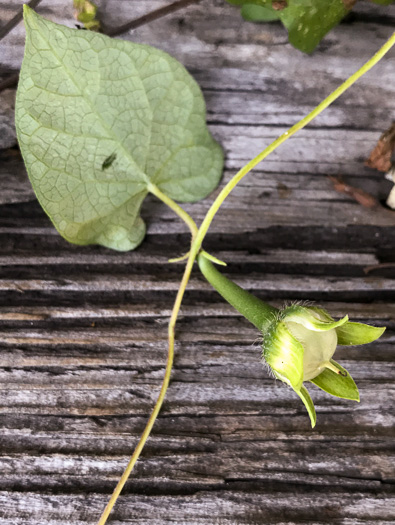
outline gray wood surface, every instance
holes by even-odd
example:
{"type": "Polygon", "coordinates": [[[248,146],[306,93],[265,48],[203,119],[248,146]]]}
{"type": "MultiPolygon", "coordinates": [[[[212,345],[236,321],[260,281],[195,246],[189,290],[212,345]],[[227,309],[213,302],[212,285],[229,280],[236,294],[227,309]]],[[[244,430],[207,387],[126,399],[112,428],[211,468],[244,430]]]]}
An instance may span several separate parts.
{"type": "MultiPolygon", "coordinates": [[[[365,274],[365,267],[395,262],[395,215],[383,207],[365,209],[347,196],[336,193],[327,175],[337,175],[384,201],[392,185],[380,174],[365,167],[363,162],[380,135],[395,118],[394,51],[305,130],[279,149],[236,188],[214,221],[204,247],[229,263],[226,273],[247,288],[276,305],[295,300],[313,300],[335,315],[388,327],[384,337],[367,347],[339,348],[335,357],[349,369],[360,387],[360,404],[332,398],[311,385],[318,415],[317,429],[312,430],[305,410],[296,395],[269,377],[260,363],[259,334],[214,292],[194,270],[178,326],[174,372],[165,404],[141,459],[113,514],[110,523],[164,524],[389,525],[395,522],[395,347],[395,270],[390,267],[365,274]]],[[[15,89],[0,93],[0,285],[0,521],[2,525],[94,525],[128,460],[159,391],[165,365],[167,323],[183,266],[166,261],[187,251],[188,235],[184,226],[160,203],[150,197],[142,210],[149,229],[144,244],[133,253],[120,254],[98,247],[78,247],[61,240],[34,198],[15,141],[12,112],[15,89]]],[[[226,151],[226,166],[223,183],[250,158],[312,108],[381,46],[395,26],[395,6],[383,8],[361,1],[351,17],[327,36],[315,53],[307,57],[291,47],[281,26],[243,24],[237,10],[218,0],[203,2],[122,37],[155,45],[181,59],[202,86],[207,103],[209,126],[226,151]]],[[[107,23],[116,25],[168,2],[156,0],[103,0],[99,3],[107,23]]],[[[22,23],[0,43],[0,80],[18,70],[22,58],[24,29],[22,23]]],[[[73,26],[71,0],[43,1],[37,11],[52,19],[73,26]]],[[[199,222],[217,192],[203,202],[184,206],[199,222]]],[[[0,0],[0,18],[5,23],[22,2],[0,0]]]]}

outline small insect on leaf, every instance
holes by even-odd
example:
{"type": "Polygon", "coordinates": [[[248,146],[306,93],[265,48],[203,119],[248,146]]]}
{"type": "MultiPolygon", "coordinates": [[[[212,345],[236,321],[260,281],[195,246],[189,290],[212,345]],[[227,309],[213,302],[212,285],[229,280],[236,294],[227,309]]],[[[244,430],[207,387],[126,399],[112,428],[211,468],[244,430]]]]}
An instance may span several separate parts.
{"type": "Polygon", "coordinates": [[[102,171],[103,171],[111,166],[115,160],[117,156],[116,153],[113,153],[110,155],[103,161],[102,166],[102,171]]]}

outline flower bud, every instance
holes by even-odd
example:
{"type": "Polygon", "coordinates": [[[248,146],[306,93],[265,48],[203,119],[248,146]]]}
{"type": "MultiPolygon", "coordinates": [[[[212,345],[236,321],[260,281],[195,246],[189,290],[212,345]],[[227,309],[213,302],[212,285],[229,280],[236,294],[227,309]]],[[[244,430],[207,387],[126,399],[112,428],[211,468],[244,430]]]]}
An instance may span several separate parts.
{"type": "Polygon", "coordinates": [[[338,397],[359,401],[358,389],[348,372],[332,359],[338,344],[348,345],[369,343],[381,336],[386,328],[378,328],[358,323],[352,323],[348,321],[348,316],[336,321],[323,309],[295,305],[281,310],[263,334],[263,358],[271,368],[275,376],[293,388],[303,401],[310,415],[312,426],[315,426],[316,417],[313,402],[302,382],[310,381],[329,393],[338,397]]]}
{"type": "Polygon", "coordinates": [[[348,315],[336,322],[325,310],[319,308],[296,305],[280,310],[269,305],[241,288],[217,271],[208,258],[202,252],[198,258],[199,267],[207,280],[222,296],[227,301],[245,317],[263,334],[263,358],[270,367],[276,377],[292,387],[302,400],[310,416],[312,427],[315,427],[316,417],[314,405],[303,383],[309,381],[333,396],[351,400],[359,401],[358,389],[349,373],[332,358],[338,344],[343,345],[359,345],[369,343],[379,338],[386,329],[348,321],[348,315]]]}

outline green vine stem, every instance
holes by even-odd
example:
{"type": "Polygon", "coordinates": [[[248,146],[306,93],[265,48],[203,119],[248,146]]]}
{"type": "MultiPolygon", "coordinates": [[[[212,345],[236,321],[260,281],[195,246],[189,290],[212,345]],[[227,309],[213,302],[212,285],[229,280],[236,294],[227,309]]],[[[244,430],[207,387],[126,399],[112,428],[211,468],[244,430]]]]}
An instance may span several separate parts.
{"type": "MultiPolygon", "coordinates": [[[[104,525],[106,522],[117,499],[129,477],[140,455],[149,436],[163,403],[169,383],[174,357],[175,325],[183,296],[183,292],[187,285],[193,264],[193,260],[188,260],[189,265],[187,264],[169,323],[168,332],[168,343],[169,347],[167,360],[163,382],[156,403],[138,443],[131,458],[110,499],[99,520],[98,525],[104,525]]],[[[150,183],[147,187],[148,191],[154,195],[168,206],[187,224],[191,232],[191,243],[195,238],[198,230],[195,221],[179,205],[163,193],[154,184],[150,183]]]]}
{"type": "MultiPolygon", "coordinates": [[[[239,171],[226,185],[219,194],[208,211],[198,231],[192,234],[192,243],[182,280],[179,287],[169,323],[168,330],[168,355],[164,379],[156,404],[136,448],[97,525],[104,525],[136,462],[149,436],[164,399],[169,384],[174,355],[175,329],[176,322],[183,298],[192,270],[194,262],[201,249],[203,241],[213,219],[224,201],[239,182],[248,174],[263,160],[278,147],[298,131],[306,126],[353,84],[383,58],[395,43],[395,32],[373,57],[368,60],[358,71],[351,76],[325,99],[310,113],[287,131],[280,136],[239,171]]],[[[176,203],[169,206],[191,227],[193,221],[176,203]],[[182,214],[177,212],[182,210],[182,214]]],[[[159,190],[154,193],[151,188],[151,192],[159,196],[159,190]]],[[[167,196],[167,205],[171,200],[167,196]]]]}

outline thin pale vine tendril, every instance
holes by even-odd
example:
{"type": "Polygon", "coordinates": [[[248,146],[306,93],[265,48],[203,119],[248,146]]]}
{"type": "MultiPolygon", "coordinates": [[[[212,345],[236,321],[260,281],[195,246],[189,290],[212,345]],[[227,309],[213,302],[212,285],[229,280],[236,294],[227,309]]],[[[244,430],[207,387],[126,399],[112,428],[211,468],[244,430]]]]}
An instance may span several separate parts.
{"type": "Polygon", "coordinates": [[[376,54],[334,91],[310,113],[286,132],[280,136],[245,166],[230,180],[217,197],[208,211],[198,231],[192,226],[193,220],[184,210],[157,189],[149,188],[149,190],[168,205],[171,200],[171,207],[188,225],[191,230],[192,236],[191,248],[182,279],[173,308],[168,328],[168,356],[165,374],[159,396],[145,429],[124,473],[119,482],[97,525],[104,525],[146,442],[162,405],[169,383],[174,355],[175,327],[182,300],[190,277],[194,262],[200,250],[205,236],[215,215],[226,198],[240,181],[267,156],[294,134],[308,124],[378,62],[392,47],[395,43],[395,31],[389,39],[376,54]],[[168,202],[161,198],[164,196],[168,202]]]}

